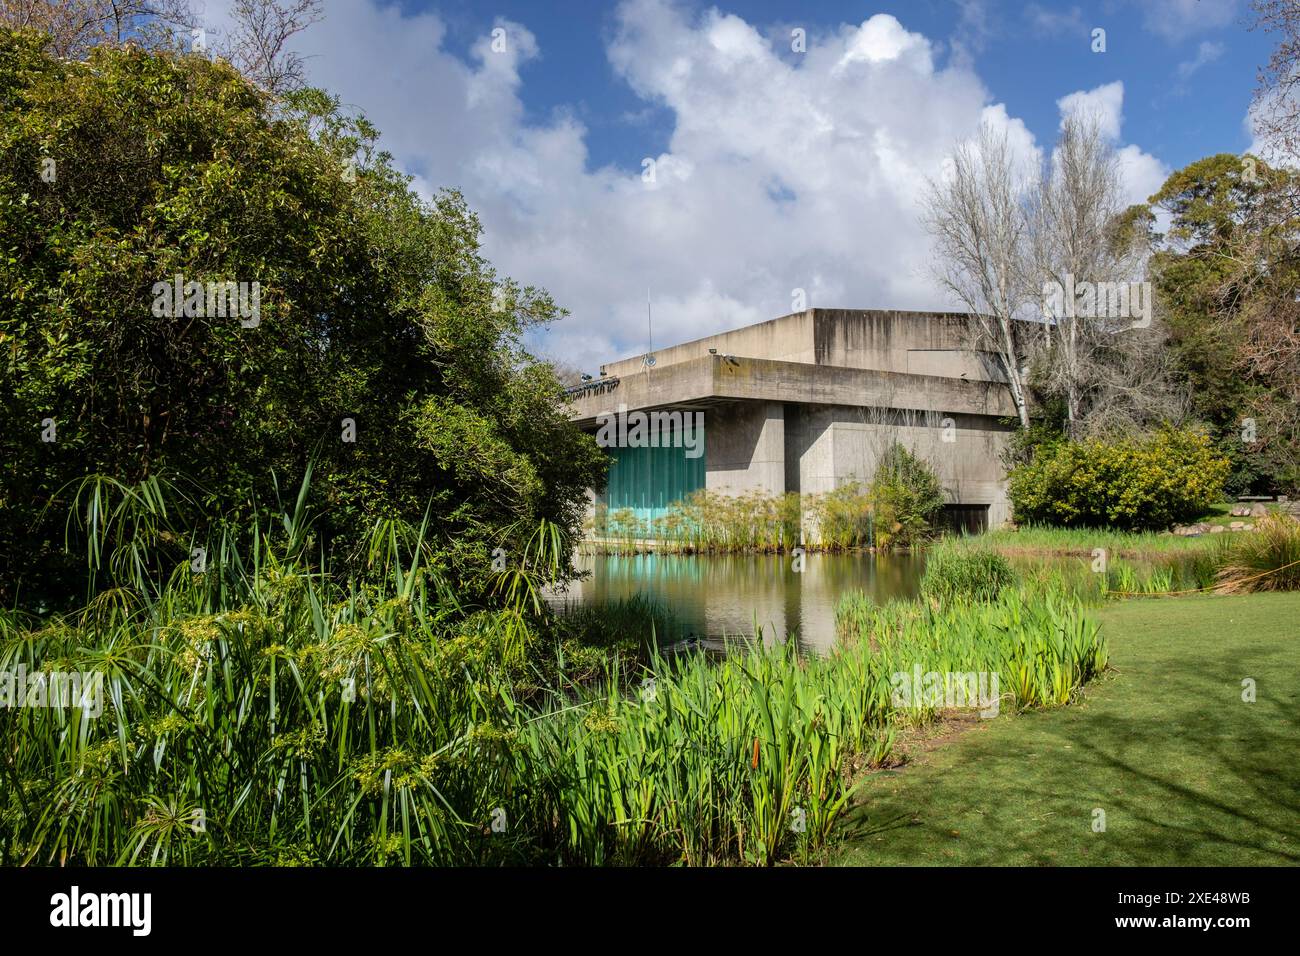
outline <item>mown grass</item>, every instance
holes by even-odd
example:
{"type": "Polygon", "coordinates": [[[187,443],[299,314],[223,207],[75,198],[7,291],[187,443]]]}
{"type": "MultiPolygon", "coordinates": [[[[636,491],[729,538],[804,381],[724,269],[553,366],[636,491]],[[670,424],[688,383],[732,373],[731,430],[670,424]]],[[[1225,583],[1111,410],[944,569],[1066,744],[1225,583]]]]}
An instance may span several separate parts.
{"type": "Polygon", "coordinates": [[[981,722],[899,771],[886,770],[863,778],[841,831],[836,862],[854,865],[1038,865],[1215,866],[1295,865],[1300,862],[1300,764],[1294,759],[1300,732],[1300,656],[1296,656],[1293,622],[1300,613],[1300,593],[1121,602],[1103,609],[1099,619],[1112,653],[1113,673],[1085,689],[1077,706],[981,722]],[[1243,680],[1255,681],[1256,702],[1243,702],[1243,680]],[[1093,831],[1098,809],[1105,812],[1105,832],[1093,831]]]}

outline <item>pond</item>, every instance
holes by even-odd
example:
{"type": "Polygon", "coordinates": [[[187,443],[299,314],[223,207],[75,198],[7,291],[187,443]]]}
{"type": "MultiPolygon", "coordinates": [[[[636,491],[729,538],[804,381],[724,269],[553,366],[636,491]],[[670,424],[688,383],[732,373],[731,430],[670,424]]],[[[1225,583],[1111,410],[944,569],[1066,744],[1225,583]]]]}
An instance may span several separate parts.
{"type": "Polygon", "coordinates": [[[580,555],[576,563],[586,576],[552,599],[558,607],[566,603],[599,604],[613,602],[640,594],[667,607],[681,633],[670,636],[676,640],[696,638],[711,646],[721,647],[724,637],[752,636],[761,628],[765,641],[783,640],[793,634],[807,650],[827,650],[835,641],[835,606],[843,595],[853,590],[863,590],[879,602],[916,596],[925,561],[924,554],[807,554],[802,571],[796,571],[790,555],[681,555],[647,554],[627,556],[580,555]]]}
{"type": "MultiPolygon", "coordinates": [[[[649,554],[622,556],[580,554],[575,561],[585,576],[549,599],[554,606],[607,604],[640,595],[666,607],[673,619],[673,633],[660,636],[661,645],[697,639],[707,648],[723,650],[726,638],[740,639],[761,632],[766,643],[795,636],[802,648],[819,653],[830,648],[836,640],[835,606],[847,593],[860,589],[879,603],[917,596],[926,559],[924,553],[873,554],[869,553],[806,554],[802,571],[797,571],[791,555],[677,555],[649,554]]],[[[1095,588],[1090,556],[1020,556],[1010,558],[1021,575],[1052,570],[1095,588]]],[[[1115,566],[1128,565],[1140,579],[1163,567],[1171,574],[1156,590],[1196,587],[1205,583],[1183,573],[1193,571],[1192,555],[1167,555],[1156,559],[1115,561],[1115,566]]],[[[1109,586],[1117,590],[1128,586],[1118,579],[1109,586]]]]}

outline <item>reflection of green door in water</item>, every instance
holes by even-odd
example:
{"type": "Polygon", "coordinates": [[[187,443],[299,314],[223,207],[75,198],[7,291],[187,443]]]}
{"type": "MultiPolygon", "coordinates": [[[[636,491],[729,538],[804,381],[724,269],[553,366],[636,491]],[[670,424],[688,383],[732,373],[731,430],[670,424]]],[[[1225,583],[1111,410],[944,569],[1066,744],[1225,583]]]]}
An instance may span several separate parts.
{"type": "Polygon", "coordinates": [[[694,449],[679,447],[641,447],[609,448],[611,459],[606,490],[599,500],[609,508],[611,518],[616,511],[627,509],[633,513],[639,526],[648,528],[666,514],[670,505],[705,486],[704,440],[701,434],[694,449]],[[697,457],[687,457],[687,451],[697,452],[697,457]]]}

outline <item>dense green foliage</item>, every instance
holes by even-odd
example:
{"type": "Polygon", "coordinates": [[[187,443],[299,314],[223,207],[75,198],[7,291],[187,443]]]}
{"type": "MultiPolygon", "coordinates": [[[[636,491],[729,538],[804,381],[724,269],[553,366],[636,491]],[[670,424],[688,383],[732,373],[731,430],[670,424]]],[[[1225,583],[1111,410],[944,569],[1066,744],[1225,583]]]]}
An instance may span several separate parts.
{"type": "Polygon", "coordinates": [[[920,583],[920,591],[923,598],[939,601],[962,600],[987,601],[994,600],[1004,588],[1013,586],[1016,582],[1016,575],[1009,561],[1002,555],[994,551],[941,545],[927,552],[926,567],[920,583]]]}
{"type": "MultiPolygon", "coordinates": [[[[556,620],[537,596],[568,549],[545,525],[529,538],[520,562],[494,578],[502,607],[469,606],[429,563],[422,536],[391,522],[368,541],[369,580],[344,585],[311,557],[306,489],[288,511],[269,514],[239,539],[224,542],[214,569],[200,575],[181,571],[164,583],[118,579],[82,611],[39,619],[14,611],[0,613],[0,673],[81,671],[104,675],[99,707],[20,706],[0,712],[0,860],[8,864],[386,864],[770,862],[821,848],[847,802],[855,768],[890,761],[896,723],[930,720],[937,708],[924,702],[899,710],[890,686],[899,671],[999,671],[999,707],[1064,704],[1105,662],[1105,647],[1076,600],[1055,592],[1017,591],[998,603],[934,608],[848,604],[839,622],[846,641],[827,657],[800,660],[796,643],[742,645],[721,662],[693,652],[666,661],[653,651],[655,613],[633,606],[611,618],[635,625],[614,631],[579,619],[556,620]]],[[[30,681],[16,688],[19,702],[41,692],[30,681]]]]}
{"type": "Polygon", "coordinates": [[[1029,463],[1017,467],[1010,473],[1008,491],[1017,521],[1073,527],[1117,528],[1123,530],[1163,529],[1198,516],[1207,504],[1220,500],[1230,464],[1216,453],[1208,437],[1196,431],[1165,428],[1153,434],[1108,442],[1097,439],[1060,441],[1040,446],[1029,463]]]}
{"type": "Polygon", "coordinates": [[[1150,210],[1167,216],[1171,225],[1163,236],[1153,236],[1157,246],[1150,263],[1150,275],[1161,306],[1176,372],[1190,401],[1194,417],[1208,426],[1219,450],[1232,463],[1226,489],[1233,494],[1300,491],[1300,434],[1297,430],[1294,368],[1261,356],[1284,356],[1286,341],[1273,342],[1284,348],[1271,350],[1267,327],[1275,321],[1291,322],[1286,307],[1300,283],[1293,252],[1297,230],[1289,198],[1293,174],[1270,167],[1257,157],[1217,154],[1195,162],[1172,174],[1150,201],[1150,210]]]}
{"type": "Polygon", "coordinates": [[[893,442],[881,457],[867,493],[872,501],[876,528],[875,543],[877,547],[911,546],[929,537],[934,531],[945,501],[941,485],[935,472],[927,462],[915,455],[898,442],[893,442]]]}
{"type": "Polygon", "coordinates": [[[368,532],[380,520],[428,521],[430,560],[470,595],[485,585],[492,550],[517,522],[546,518],[570,529],[577,524],[584,487],[598,482],[604,460],[592,441],[568,426],[553,370],[527,356],[520,337],[529,326],[560,315],[548,296],[498,277],[479,254],[479,223],[456,192],[423,203],[373,146],[375,131],[317,91],[274,102],[224,64],[198,56],[99,48],[83,63],[45,56],[38,37],[0,31],[0,403],[5,422],[0,449],[6,465],[0,485],[0,598],[57,605],[81,591],[83,569],[64,553],[64,521],[79,480],[97,474],[131,487],[159,476],[177,490],[169,519],[182,536],[150,541],[145,559],[163,576],[190,557],[189,540],[248,519],[247,502],[272,499],[275,474],[295,485],[313,459],[321,515],[312,530],[316,545],[355,570],[368,532]],[[200,298],[172,315],[159,308],[155,283],[173,283],[175,275],[192,282],[258,283],[261,305],[255,326],[247,316],[218,315],[200,298]]]}

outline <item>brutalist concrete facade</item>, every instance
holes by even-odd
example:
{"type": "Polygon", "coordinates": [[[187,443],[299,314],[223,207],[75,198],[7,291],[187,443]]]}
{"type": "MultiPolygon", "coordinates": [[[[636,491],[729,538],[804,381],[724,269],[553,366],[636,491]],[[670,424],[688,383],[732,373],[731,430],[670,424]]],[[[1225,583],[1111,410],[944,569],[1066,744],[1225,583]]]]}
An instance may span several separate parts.
{"type": "Polygon", "coordinates": [[[882,452],[895,440],[930,462],[939,476],[950,504],[987,508],[986,523],[995,527],[1009,518],[1002,459],[1016,410],[993,356],[971,349],[966,315],[911,312],[812,309],[762,323],[653,352],[653,365],[642,355],[601,366],[601,377],[571,392],[571,415],[577,423],[595,432],[600,416],[626,411],[683,410],[705,412],[705,488],[735,495],[746,491],[824,493],[852,480],[870,480],[882,452]]]}

